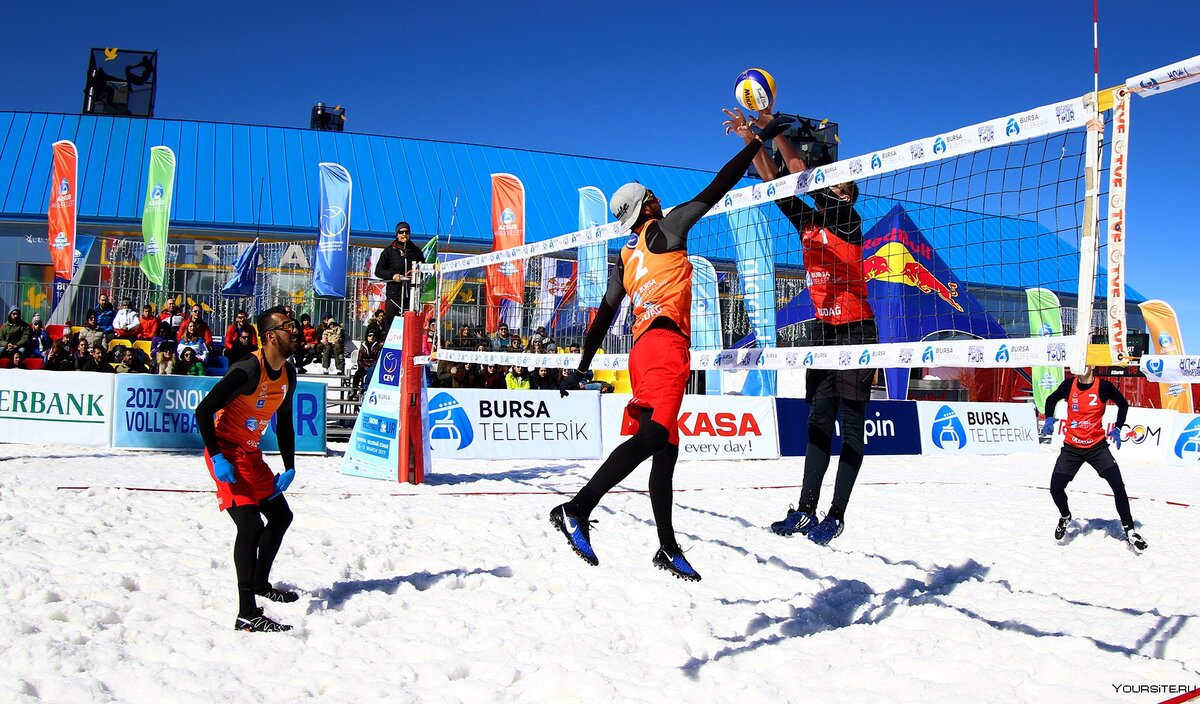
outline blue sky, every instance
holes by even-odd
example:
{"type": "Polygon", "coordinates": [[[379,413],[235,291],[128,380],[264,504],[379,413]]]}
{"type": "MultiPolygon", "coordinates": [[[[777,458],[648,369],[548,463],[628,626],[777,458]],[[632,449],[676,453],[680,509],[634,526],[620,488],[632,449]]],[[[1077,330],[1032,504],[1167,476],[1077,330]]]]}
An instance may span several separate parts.
{"type": "MultiPolygon", "coordinates": [[[[305,127],[312,103],[344,104],[352,131],[499,145],[709,169],[720,167],[738,144],[722,134],[720,107],[731,106],[733,77],[743,68],[759,65],[772,71],[779,85],[779,106],[787,111],[839,121],[844,157],[1082,94],[1092,87],[1092,0],[1054,0],[1039,7],[1009,3],[865,1],[819,6],[801,3],[455,3],[354,2],[85,3],[5,3],[7,78],[2,109],[78,112],[89,47],[159,49],[160,86],[156,113],[167,117],[305,127]]],[[[1200,298],[1194,294],[1196,273],[1178,269],[1178,262],[1200,263],[1193,241],[1199,177],[1193,168],[1200,154],[1200,86],[1194,86],[1133,103],[1129,190],[1128,260],[1131,285],[1176,307],[1190,351],[1200,350],[1200,298]]],[[[1200,2],[1180,0],[1152,3],[1100,0],[1101,87],[1116,85],[1126,77],[1200,53],[1200,2]]]]}

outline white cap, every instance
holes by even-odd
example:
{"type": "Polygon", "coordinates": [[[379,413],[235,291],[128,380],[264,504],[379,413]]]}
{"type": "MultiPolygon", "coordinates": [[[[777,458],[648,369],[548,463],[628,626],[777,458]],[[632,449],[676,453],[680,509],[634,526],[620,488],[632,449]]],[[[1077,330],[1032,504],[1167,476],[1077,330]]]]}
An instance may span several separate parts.
{"type": "Polygon", "coordinates": [[[615,192],[610,201],[610,210],[615,218],[626,228],[631,228],[641,212],[641,207],[644,201],[647,190],[641,183],[631,182],[622,186],[615,192]]]}

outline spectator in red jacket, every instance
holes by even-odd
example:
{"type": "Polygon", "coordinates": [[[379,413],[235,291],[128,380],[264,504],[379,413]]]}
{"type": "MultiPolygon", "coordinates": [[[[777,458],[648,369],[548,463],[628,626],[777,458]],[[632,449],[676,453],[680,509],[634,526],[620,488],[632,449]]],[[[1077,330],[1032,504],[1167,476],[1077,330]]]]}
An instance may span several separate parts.
{"type": "Polygon", "coordinates": [[[161,319],[154,314],[152,306],[148,304],[143,306],[140,318],[140,331],[138,332],[137,339],[142,340],[152,340],[158,330],[161,319]]]}
{"type": "Polygon", "coordinates": [[[177,332],[177,341],[181,341],[189,328],[189,324],[194,321],[196,324],[195,331],[198,336],[203,339],[209,349],[213,346],[213,337],[211,328],[208,323],[203,318],[203,310],[199,304],[192,306],[190,315],[185,317],[177,332]]]}
{"type": "Polygon", "coordinates": [[[227,326],[223,340],[226,347],[230,346],[236,341],[240,339],[241,333],[248,333],[250,338],[250,343],[256,350],[258,346],[258,341],[257,334],[253,326],[248,320],[248,314],[243,310],[239,310],[235,315],[235,321],[227,326]]]}

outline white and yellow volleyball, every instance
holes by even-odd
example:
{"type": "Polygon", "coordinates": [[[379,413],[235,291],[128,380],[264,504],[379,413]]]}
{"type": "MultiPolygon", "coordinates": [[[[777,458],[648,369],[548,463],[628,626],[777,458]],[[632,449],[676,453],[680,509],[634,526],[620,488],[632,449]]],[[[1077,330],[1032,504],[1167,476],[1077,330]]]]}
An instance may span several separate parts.
{"type": "Polygon", "coordinates": [[[770,73],[760,68],[750,68],[739,74],[735,82],[735,98],[740,105],[750,111],[762,111],[770,107],[776,97],[776,87],[774,79],[770,73]]]}

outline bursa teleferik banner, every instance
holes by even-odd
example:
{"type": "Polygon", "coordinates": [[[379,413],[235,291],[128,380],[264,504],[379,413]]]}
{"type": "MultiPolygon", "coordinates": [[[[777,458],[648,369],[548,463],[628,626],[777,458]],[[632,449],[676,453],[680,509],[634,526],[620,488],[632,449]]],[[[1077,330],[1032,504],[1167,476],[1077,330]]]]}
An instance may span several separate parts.
{"type": "Polygon", "coordinates": [[[916,402],[921,425],[923,454],[956,454],[995,455],[1038,450],[1039,444],[1034,406],[1026,403],[969,403],[947,402],[916,402]]]}
{"type": "Polygon", "coordinates": [[[429,389],[427,438],[432,457],[442,459],[600,459],[602,450],[599,391],[578,391],[563,397],[556,391],[522,391],[503,389],[429,389]]]}

